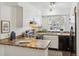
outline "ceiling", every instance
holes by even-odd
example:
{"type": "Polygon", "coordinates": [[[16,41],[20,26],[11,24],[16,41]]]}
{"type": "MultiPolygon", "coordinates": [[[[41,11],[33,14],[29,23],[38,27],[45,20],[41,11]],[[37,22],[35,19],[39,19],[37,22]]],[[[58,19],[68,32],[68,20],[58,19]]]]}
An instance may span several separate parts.
{"type": "Polygon", "coordinates": [[[1,2],[1,4],[2,4],[14,7],[19,7],[17,6],[21,7],[16,3],[18,2],[1,2]]]}
{"type": "MultiPolygon", "coordinates": [[[[48,2],[28,2],[37,8],[42,10],[47,9],[49,8],[49,4],[51,3],[48,2]]],[[[72,2],[56,2],[55,4],[57,9],[65,9],[63,10],[67,9],[66,10],[71,8],[72,4],[72,2]]]]}
{"type": "MultiPolygon", "coordinates": [[[[55,2],[55,10],[54,8],[55,11],[53,12],[62,13],[69,13],[72,7],[73,2],[55,2]]],[[[46,10],[50,10],[49,9],[50,2],[25,2],[31,4],[32,6],[42,11],[43,12],[46,10]]],[[[14,2],[9,2],[11,3],[8,2],[5,4],[13,6],[18,6],[17,1],[16,3],[14,2]]],[[[48,11],[44,12],[46,13],[48,11]]]]}
{"type": "MultiPolygon", "coordinates": [[[[40,10],[44,10],[49,9],[49,6],[50,2],[26,2],[32,5],[40,10]]],[[[55,5],[56,9],[61,10],[70,10],[71,6],[72,6],[72,2],[57,2],[55,3],[56,7],[55,5]]],[[[9,2],[11,3],[8,2],[6,3],[5,4],[13,6],[17,6],[17,2],[9,2]]]]}
{"type": "MultiPolygon", "coordinates": [[[[61,10],[69,10],[71,8],[72,4],[72,2],[57,2],[55,3],[56,7],[55,5],[56,9],[61,10]]],[[[41,10],[49,9],[49,6],[50,2],[26,2],[41,10]]],[[[5,4],[13,6],[17,6],[17,2],[9,2],[11,3],[7,2],[5,4]]]]}
{"type": "MultiPolygon", "coordinates": [[[[73,2],[55,2],[55,6],[54,10],[55,14],[56,12],[59,13],[68,14],[70,11],[72,7],[73,2]]],[[[50,2],[30,2],[28,3],[42,11],[43,12],[47,13],[45,11],[45,10],[49,10],[49,8],[50,2]]]]}

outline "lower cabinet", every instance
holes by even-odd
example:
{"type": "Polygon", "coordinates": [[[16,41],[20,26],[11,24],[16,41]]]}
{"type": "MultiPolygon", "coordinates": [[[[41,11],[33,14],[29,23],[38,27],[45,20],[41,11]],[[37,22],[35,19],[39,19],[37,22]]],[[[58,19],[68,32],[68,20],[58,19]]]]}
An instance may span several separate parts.
{"type": "Polygon", "coordinates": [[[37,49],[29,48],[25,47],[13,46],[6,45],[5,48],[5,52],[4,56],[48,56],[48,48],[46,49],[37,49]]]}
{"type": "Polygon", "coordinates": [[[58,46],[59,45],[58,36],[46,35],[42,36],[45,37],[43,39],[47,40],[51,40],[51,42],[49,46],[49,48],[59,49],[58,46]]]}
{"type": "Polygon", "coordinates": [[[48,48],[44,49],[36,49],[23,47],[15,46],[4,45],[0,45],[0,56],[48,56],[48,48]]]}
{"type": "Polygon", "coordinates": [[[4,45],[0,45],[0,56],[4,56],[4,45]]]}

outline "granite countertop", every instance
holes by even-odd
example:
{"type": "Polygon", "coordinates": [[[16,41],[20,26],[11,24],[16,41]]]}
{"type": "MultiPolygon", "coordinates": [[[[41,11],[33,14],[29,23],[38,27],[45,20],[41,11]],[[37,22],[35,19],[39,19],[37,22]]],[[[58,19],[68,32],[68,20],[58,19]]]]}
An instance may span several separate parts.
{"type": "Polygon", "coordinates": [[[48,44],[49,45],[51,41],[49,40],[35,40],[34,38],[30,39],[26,38],[19,38],[14,41],[10,41],[9,39],[6,39],[0,40],[0,44],[5,45],[16,46],[20,47],[29,48],[40,49],[44,49],[48,48],[48,44]],[[19,42],[30,42],[27,44],[28,43],[23,44],[19,44],[19,42]]]}

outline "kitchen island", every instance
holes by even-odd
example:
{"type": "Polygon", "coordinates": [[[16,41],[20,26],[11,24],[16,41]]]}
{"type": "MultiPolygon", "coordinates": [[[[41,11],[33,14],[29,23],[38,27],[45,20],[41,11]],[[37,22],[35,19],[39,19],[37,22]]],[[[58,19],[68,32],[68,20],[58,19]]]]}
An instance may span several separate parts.
{"type": "Polygon", "coordinates": [[[26,38],[20,38],[18,39],[14,40],[16,41],[11,41],[8,39],[0,40],[0,48],[1,46],[0,51],[0,55],[5,56],[48,56],[48,47],[51,41],[49,40],[36,40],[33,38],[30,39],[26,38]]]}

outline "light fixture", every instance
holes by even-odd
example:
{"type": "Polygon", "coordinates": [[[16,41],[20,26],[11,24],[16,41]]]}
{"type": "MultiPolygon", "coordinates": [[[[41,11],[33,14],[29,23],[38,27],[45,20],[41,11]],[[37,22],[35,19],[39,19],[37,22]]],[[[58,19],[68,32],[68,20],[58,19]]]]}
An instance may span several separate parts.
{"type": "Polygon", "coordinates": [[[55,2],[50,2],[49,9],[50,7],[50,11],[52,11],[55,7],[55,5],[56,7],[55,2]]]}
{"type": "Polygon", "coordinates": [[[55,6],[55,2],[52,2],[53,9],[54,7],[55,9],[56,4],[55,6]]]}

